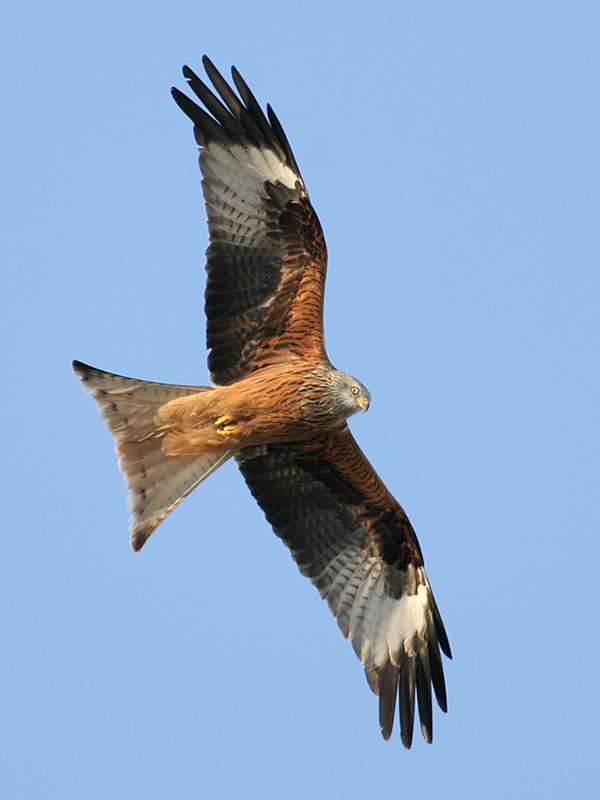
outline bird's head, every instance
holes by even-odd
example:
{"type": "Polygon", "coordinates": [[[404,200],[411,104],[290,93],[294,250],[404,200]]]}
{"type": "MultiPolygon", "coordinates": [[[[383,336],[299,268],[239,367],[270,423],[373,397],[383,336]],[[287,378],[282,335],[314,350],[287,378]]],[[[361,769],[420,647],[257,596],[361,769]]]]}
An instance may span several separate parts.
{"type": "Polygon", "coordinates": [[[360,411],[367,411],[370,405],[371,397],[367,388],[358,380],[354,377],[346,373],[336,370],[335,381],[336,404],[343,410],[344,416],[348,417],[360,411]]]}

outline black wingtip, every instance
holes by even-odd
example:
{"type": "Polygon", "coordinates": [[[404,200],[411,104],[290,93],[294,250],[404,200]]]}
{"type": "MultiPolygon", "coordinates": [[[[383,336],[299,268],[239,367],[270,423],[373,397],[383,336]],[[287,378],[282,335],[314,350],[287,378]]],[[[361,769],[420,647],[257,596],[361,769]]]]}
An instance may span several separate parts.
{"type": "Polygon", "coordinates": [[[267,115],[269,122],[279,141],[280,145],[283,149],[290,166],[300,178],[301,174],[290,144],[282,125],[271,105],[267,102],[267,115]]]}
{"type": "Polygon", "coordinates": [[[398,690],[398,668],[390,664],[379,672],[379,721],[382,735],[385,741],[390,739],[392,733],[398,690]]]}
{"type": "Polygon", "coordinates": [[[196,111],[198,108],[195,103],[176,87],[171,87],[171,96],[181,111],[196,125],[196,111]]]}
{"type": "Polygon", "coordinates": [[[408,731],[401,729],[401,740],[404,747],[408,750],[410,750],[412,746],[413,732],[412,730],[408,731]]]}
{"type": "Polygon", "coordinates": [[[453,658],[448,638],[440,616],[439,621],[440,625],[437,625],[438,638],[440,646],[443,652],[447,658],[451,659],[453,658]]]}
{"type": "Polygon", "coordinates": [[[433,740],[432,733],[425,723],[421,722],[420,726],[422,734],[424,741],[428,744],[432,744],[433,740]]]}
{"type": "Polygon", "coordinates": [[[248,90],[248,85],[244,79],[244,77],[237,67],[233,63],[230,70],[232,79],[238,90],[243,99],[244,92],[248,90]]]}
{"type": "Polygon", "coordinates": [[[412,744],[414,727],[415,701],[415,684],[416,682],[414,661],[411,659],[405,663],[399,674],[399,702],[400,734],[402,743],[406,749],[410,749],[412,744]]]}
{"type": "Polygon", "coordinates": [[[432,743],[433,735],[433,710],[432,705],[431,682],[428,667],[428,663],[425,654],[421,653],[417,656],[416,663],[416,678],[417,700],[421,731],[424,739],[427,743],[432,743]]]}
{"type": "Polygon", "coordinates": [[[442,618],[433,594],[431,594],[433,617],[435,629],[438,641],[443,653],[450,659],[452,659],[452,655],[449,641],[442,618]]]}

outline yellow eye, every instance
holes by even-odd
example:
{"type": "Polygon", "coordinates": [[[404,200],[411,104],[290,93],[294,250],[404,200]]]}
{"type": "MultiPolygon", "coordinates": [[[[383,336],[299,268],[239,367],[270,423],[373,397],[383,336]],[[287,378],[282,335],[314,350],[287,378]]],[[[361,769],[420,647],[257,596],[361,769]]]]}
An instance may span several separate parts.
{"type": "Polygon", "coordinates": [[[360,393],[360,389],[356,386],[352,386],[354,387],[351,387],[351,393],[356,396],[357,395],[360,393]]]}

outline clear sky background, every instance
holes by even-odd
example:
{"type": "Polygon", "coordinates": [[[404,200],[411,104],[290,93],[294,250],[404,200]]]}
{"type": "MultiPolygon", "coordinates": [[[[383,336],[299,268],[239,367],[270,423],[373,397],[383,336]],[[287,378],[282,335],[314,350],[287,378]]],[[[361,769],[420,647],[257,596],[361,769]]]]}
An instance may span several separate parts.
{"type": "Polygon", "coordinates": [[[105,798],[285,797],[554,798],[598,796],[598,597],[600,505],[599,142],[600,14],[597,3],[150,3],[34,3],[7,6],[0,28],[3,110],[0,195],[3,461],[2,480],[0,796],[9,800],[105,798]],[[207,482],[163,525],[139,557],[129,551],[125,495],[109,435],[69,368],[73,356],[116,372],[169,382],[205,383],[203,252],[207,238],[191,127],[168,95],[183,62],[197,68],[205,51],[224,69],[235,62],[262,102],[271,101],[284,123],[327,235],[330,254],[326,315],[328,347],[335,364],[359,376],[373,393],[371,411],[351,423],[358,440],[414,521],[456,658],[446,666],[450,713],[435,713],[433,747],[416,738],[412,751],[380,738],[376,703],[355,657],[324,604],[267,525],[232,462],[207,482]]]}

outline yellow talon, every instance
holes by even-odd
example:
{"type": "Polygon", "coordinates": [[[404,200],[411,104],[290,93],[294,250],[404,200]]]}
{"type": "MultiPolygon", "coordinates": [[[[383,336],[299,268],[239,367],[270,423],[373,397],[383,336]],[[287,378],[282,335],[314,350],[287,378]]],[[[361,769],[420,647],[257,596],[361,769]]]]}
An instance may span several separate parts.
{"type": "Polygon", "coordinates": [[[228,436],[235,434],[239,429],[233,424],[233,420],[229,416],[224,415],[215,420],[215,426],[217,429],[217,433],[221,435],[228,436]]]}
{"type": "Polygon", "coordinates": [[[217,434],[225,436],[231,436],[237,433],[238,429],[234,426],[220,426],[217,430],[217,434]]]}

